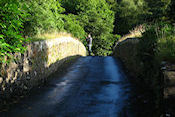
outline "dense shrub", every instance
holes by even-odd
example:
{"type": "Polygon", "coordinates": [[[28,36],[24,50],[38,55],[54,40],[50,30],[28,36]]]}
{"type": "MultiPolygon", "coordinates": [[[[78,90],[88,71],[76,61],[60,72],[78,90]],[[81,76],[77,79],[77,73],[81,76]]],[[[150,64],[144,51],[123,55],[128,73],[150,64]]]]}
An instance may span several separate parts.
{"type": "Polygon", "coordinates": [[[13,54],[15,52],[24,52],[25,49],[24,44],[26,41],[26,39],[22,36],[23,30],[23,23],[27,15],[23,10],[21,10],[24,6],[19,2],[21,1],[15,0],[11,0],[5,1],[7,0],[1,0],[0,3],[0,63],[5,62],[7,62],[5,58],[6,57],[10,58],[12,57],[11,54],[13,54]]]}
{"type": "Polygon", "coordinates": [[[29,36],[34,35],[51,32],[55,31],[59,31],[64,29],[64,20],[63,22],[61,13],[64,12],[64,8],[62,8],[60,3],[56,0],[26,0],[22,3],[25,4],[26,4],[27,8],[24,10],[29,14],[26,21],[25,22],[24,26],[25,30],[25,35],[29,36]]]}
{"type": "Polygon", "coordinates": [[[86,43],[84,42],[85,40],[86,32],[85,32],[83,27],[80,25],[80,21],[78,20],[79,18],[78,19],[79,16],[71,14],[67,15],[65,15],[63,19],[64,21],[64,29],[68,32],[72,34],[74,36],[78,38],[83,42],[86,43]]]}
{"type": "Polygon", "coordinates": [[[159,116],[161,109],[160,109],[162,106],[162,102],[163,94],[162,96],[163,88],[162,90],[163,82],[161,73],[160,62],[156,59],[157,49],[157,42],[158,40],[156,32],[154,28],[149,28],[143,35],[139,43],[138,53],[138,57],[141,64],[141,71],[139,76],[141,79],[142,87],[145,91],[145,93],[149,96],[148,99],[148,103],[149,103],[153,106],[149,108],[152,110],[154,110],[154,116],[159,116]]]}
{"type": "Polygon", "coordinates": [[[175,1],[173,0],[171,0],[171,3],[169,7],[171,8],[168,9],[168,13],[167,14],[169,18],[168,20],[170,20],[170,22],[174,23],[175,21],[175,13],[174,15],[175,11],[175,1]]]}
{"type": "Polygon", "coordinates": [[[110,5],[104,0],[73,0],[75,1],[69,0],[64,0],[66,1],[62,1],[64,7],[65,7],[67,15],[69,13],[70,13],[78,16],[79,18],[77,19],[82,27],[86,33],[91,33],[92,36],[94,40],[93,43],[93,51],[95,54],[96,55],[107,55],[111,53],[112,51],[112,47],[115,40],[114,37],[114,35],[112,34],[114,26],[113,24],[114,22],[114,13],[111,9],[110,5]]]}
{"type": "Polygon", "coordinates": [[[157,54],[157,58],[161,61],[175,62],[175,27],[169,24],[166,24],[162,23],[161,26],[158,27],[157,32],[158,36],[157,49],[158,50],[157,54]]]}
{"type": "Polygon", "coordinates": [[[151,95],[150,100],[153,104],[153,110],[154,108],[157,113],[156,117],[157,116],[161,113],[163,96],[163,82],[164,84],[163,76],[161,70],[161,62],[164,61],[171,62],[175,62],[175,38],[174,34],[175,28],[172,26],[171,25],[160,22],[152,26],[149,26],[146,30],[146,31],[141,38],[139,44],[138,53],[138,57],[141,64],[141,68],[142,70],[140,74],[140,78],[142,78],[142,84],[146,90],[149,95],[151,95]]]}
{"type": "Polygon", "coordinates": [[[118,2],[118,8],[116,10],[116,19],[118,19],[116,23],[115,24],[115,33],[124,34],[126,34],[130,31],[128,30],[134,29],[132,28],[143,23],[145,23],[145,16],[149,14],[147,4],[145,1],[146,0],[120,0],[122,1],[118,2]]]}
{"type": "Polygon", "coordinates": [[[167,21],[175,23],[174,22],[174,16],[175,18],[174,12],[175,4],[174,0],[155,0],[157,1],[151,0],[118,0],[117,3],[118,3],[117,7],[119,8],[115,9],[116,13],[116,17],[117,21],[115,23],[115,33],[124,34],[128,33],[132,28],[140,24],[153,22],[156,21],[167,21]]]}
{"type": "Polygon", "coordinates": [[[158,52],[159,50],[158,57],[163,61],[171,62],[175,63],[175,37],[171,38],[173,37],[167,37],[169,38],[159,40],[158,43],[158,52]]]}

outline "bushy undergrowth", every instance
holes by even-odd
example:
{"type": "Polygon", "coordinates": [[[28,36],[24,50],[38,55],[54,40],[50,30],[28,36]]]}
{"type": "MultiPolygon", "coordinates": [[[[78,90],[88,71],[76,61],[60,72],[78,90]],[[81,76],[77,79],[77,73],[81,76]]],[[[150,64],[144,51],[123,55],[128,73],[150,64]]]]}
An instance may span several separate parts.
{"type": "Polygon", "coordinates": [[[142,70],[140,74],[140,78],[142,78],[142,84],[150,95],[150,99],[155,106],[153,107],[158,110],[154,112],[159,112],[156,114],[160,114],[161,109],[159,108],[162,108],[163,92],[163,76],[161,70],[161,63],[162,61],[173,62],[175,59],[175,44],[174,29],[175,29],[172,25],[164,23],[161,22],[147,28],[145,33],[143,33],[143,35],[140,40],[138,50],[138,54],[139,60],[141,64],[141,68],[142,70]]]}
{"type": "Polygon", "coordinates": [[[157,60],[155,61],[163,62],[161,61],[173,62],[174,59],[175,61],[175,28],[174,26],[170,24],[164,23],[161,22],[151,26],[147,27],[146,31],[143,35],[140,41],[140,49],[139,47],[140,55],[139,53],[140,58],[144,61],[148,60],[147,59],[146,57],[151,58],[149,57],[153,57],[157,60]]]}
{"type": "Polygon", "coordinates": [[[160,61],[165,61],[175,63],[175,37],[167,37],[169,38],[159,40],[158,43],[158,52],[159,50],[158,57],[162,60],[160,61]]]}
{"type": "Polygon", "coordinates": [[[161,61],[165,61],[175,63],[175,27],[171,25],[167,24],[163,24],[165,25],[161,26],[161,28],[159,28],[158,33],[157,51],[157,58],[161,61]]]}

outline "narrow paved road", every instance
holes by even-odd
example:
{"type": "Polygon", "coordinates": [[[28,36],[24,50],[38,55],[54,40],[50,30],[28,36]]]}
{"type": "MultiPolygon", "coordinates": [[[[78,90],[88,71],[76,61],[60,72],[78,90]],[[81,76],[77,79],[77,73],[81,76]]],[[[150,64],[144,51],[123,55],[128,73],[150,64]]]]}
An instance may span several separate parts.
{"type": "Polygon", "coordinates": [[[125,75],[120,67],[119,63],[112,57],[82,57],[72,66],[68,70],[65,75],[60,75],[57,73],[51,77],[54,77],[52,81],[48,84],[42,88],[38,89],[35,94],[32,95],[22,101],[13,108],[6,112],[0,113],[0,117],[133,117],[128,110],[128,99],[130,91],[130,86],[125,75]]]}

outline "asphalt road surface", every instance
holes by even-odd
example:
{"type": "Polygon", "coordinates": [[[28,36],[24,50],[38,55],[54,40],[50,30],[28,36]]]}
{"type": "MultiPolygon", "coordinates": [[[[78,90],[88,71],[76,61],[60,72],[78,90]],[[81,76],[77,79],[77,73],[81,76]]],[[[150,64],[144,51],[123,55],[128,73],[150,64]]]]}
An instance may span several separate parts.
{"type": "Polygon", "coordinates": [[[121,69],[119,61],[114,59],[113,57],[94,57],[88,56],[90,57],[82,57],[75,62],[64,74],[60,75],[60,73],[56,73],[50,77],[54,79],[43,87],[39,89],[37,89],[35,93],[24,99],[6,112],[1,112],[0,117],[133,117],[132,113],[129,108],[129,105],[130,85],[122,69],[121,69]]]}

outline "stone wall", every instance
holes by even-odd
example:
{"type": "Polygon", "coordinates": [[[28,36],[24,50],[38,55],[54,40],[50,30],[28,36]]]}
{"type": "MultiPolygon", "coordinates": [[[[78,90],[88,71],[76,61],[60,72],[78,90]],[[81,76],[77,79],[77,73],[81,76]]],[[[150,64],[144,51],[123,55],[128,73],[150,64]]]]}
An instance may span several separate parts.
{"type": "MultiPolygon", "coordinates": [[[[130,76],[129,79],[133,85],[134,87],[133,87],[135,95],[137,95],[136,99],[137,98],[137,103],[136,103],[136,106],[138,104],[138,106],[139,108],[142,108],[143,111],[140,114],[142,115],[147,114],[149,117],[157,117],[160,116],[160,114],[162,114],[162,109],[163,109],[162,101],[163,102],[163,96],[162,96],[162,93],[163,93],[163,82],[162,82],[163,74],[160,73],[156,67],[156,71],[155,68],[152,69],[148,69],[146,70],[145,68],[149,68],[145,65],[145,63],[142,62],[141,59],[139,59],[139,39],[136,39],[136,38],[130,38],[118,43],[117,43],[116,47],[115,46],[114,55],[115,57],[120,58],[121,61],[123,62],[124,66],[126,69],[127,70],[128,74],[130,76]],[[150,110],[148,110],[148,107],[151,107],[150,110]],[[141,98],[137,98],[137,97],[141,97],[141,98]],[[142,105],[141,107],[139,106],[142,105]]],[[[148,65],[150,65],[149,63],[148,65]]]]}
{"type": "Polygon", "coordinates": [[[175,64],[169,63],[164,62],[163,65],[162,70],[163,68],[164,78],[164,103],[166,115],[174,117],[175,115],[175,110],[174,112],[175,106],[175,100],[174,102],[175,98],[175,64]]]}
{"type": "Polygon", "coordinates": [[[133,38],[127,38],[129,39],[125,39],[124,41],[116,43],[115,49],[114,50],[113,55],[121,60],[123,63],[130,76],[137,77],[138,74],[140,70],[140,62],[138,61],[137,54],[137,48],[139,41],[139,39],[133,38]]]}
{"type": "Polygon", "coordinates": [[[3,64],[1,69],[0,84],[0,101],[1,101],[10,97],[11,97],[22,94],[26,91],[28,91],[34,87],[39,85],[47,80],[48,76],[55,72],[63,62],[69,59],[73,56],[86,56],[86,49],[82,43],[78,40],[71,37],[68,37],[64,36],[66,37],[61,37],[56,39],[52,39],[41,41],[39,41],[28,44],[27,49],[27,51],[23,54],[15,54],[14,56],[16,59],[8,65],[3,64]]]}
{"type": "Polygon", "coordinates": [[[167,98],[173,96],[175,97],[175,64],[169,63],[164,62],[166,63],[162,65],[164,66],[162,67],[164,76],[164,97],[167,98]]]}

